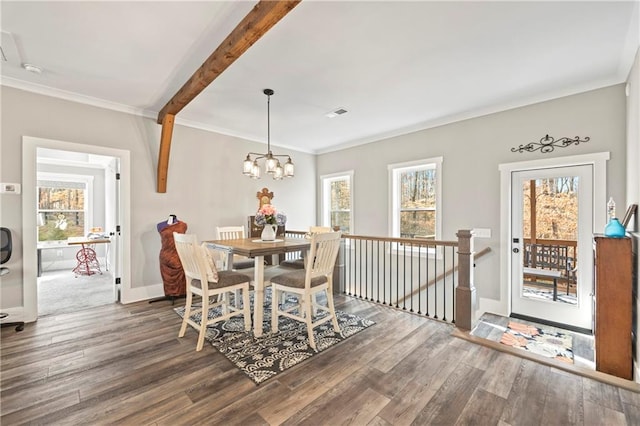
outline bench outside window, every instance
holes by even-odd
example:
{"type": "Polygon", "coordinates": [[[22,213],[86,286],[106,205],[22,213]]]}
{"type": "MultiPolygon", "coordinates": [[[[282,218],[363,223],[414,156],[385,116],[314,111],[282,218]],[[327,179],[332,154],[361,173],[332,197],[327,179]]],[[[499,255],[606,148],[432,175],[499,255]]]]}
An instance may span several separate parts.
{"type": "Polygon", "coordinates": [[[553,281],[553,301],[557,300],[557,291],[558,283],[562,282],[566,283],[566,292],[569,296],[570,286],[575,286],[576,282],[575,248],[568,245],[558,244],[534,244],[525,242],[524,249],[524,254],[523,275],[525,280],[543,286],[551,284],[545,282],[553,281]]]}

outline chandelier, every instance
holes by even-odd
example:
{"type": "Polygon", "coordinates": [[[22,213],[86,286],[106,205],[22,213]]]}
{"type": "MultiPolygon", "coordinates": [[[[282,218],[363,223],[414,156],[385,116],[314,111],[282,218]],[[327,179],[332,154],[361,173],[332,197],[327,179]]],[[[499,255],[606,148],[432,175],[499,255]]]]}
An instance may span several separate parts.
{"type": "Polygon", "coordinates": [[[270,98],[275,92],[271,89],[264,89],[263,92],[267,97],[267,152],[263,154],[259,153],[249,152],[246,157],[243,163],[243,174],[248,176],[253,179],[260,179],[261,175],[261,169],[258,160],[265,159],[264,164],[266,174],[271,174],[274,180],[281,180],[285,177],[294,177],[294,165],[289,155],[281,155],[273,154],[270,147],[270,98]],[[278,157],[287,157],[287,161],[282,166],[278,157]]]}

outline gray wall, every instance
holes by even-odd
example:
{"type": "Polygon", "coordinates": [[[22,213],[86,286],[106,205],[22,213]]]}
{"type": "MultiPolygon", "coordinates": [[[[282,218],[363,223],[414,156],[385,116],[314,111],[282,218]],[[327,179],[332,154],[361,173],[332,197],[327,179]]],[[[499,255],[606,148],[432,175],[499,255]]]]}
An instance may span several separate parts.
{"type": "MultiPolygon", "coordinates": [[[[254,214],[259,204],[255,194],[266,186],[275,193],[274,206],[288,214],[287,229],[304,229],[315,222],[315,156],[298,152],[291,152],[296,168],[296,177],[278,182],[265,178],[255,181],[241,175],[242,161],[248,151],[264,151],[267,145],[177,125],[174,130],[169,169],[167,194],[156,193],[157,155],[160,137],[160,127],[154,120],[129,114],[54,98],[0,85],[1,109],[0,181],[20,183],[22,178],[22,136],[28,136],[128,150],[131,156],[131,259],[125,260],[131,262],[132,288],[161,284],[158,259],[160,239],[155,226],[172,212],[189,225],[188,232],[196,233],[201,240],[215,238],[215,226],[238,224],[246,225],[246,216],[254,214]]],[[[7,265],[12,273],[3,277],[0,287],[1,308],[22,306],[22,209],[21,196],[1,195],[0,224],[12,230],[15,240],[14,255],[7,265]]],[[[261,129],[264,123],[256,123],[261,129]]]]}
{"type": "MultiPolygon", "coordinates": [[[[289,214],[288,229],[303,229],[316,222],[317,176],[354,169],[354,233],[368,235],[388,235],[388,164],[443,155],[443,239],[455,239],[456,229],[482,227],[492,229],[492,238],[477,240],[477,250],[489,245],[494,251],[477,264],[475,281],[480,297],[499,299],[500,197],[498,165],[502,163],[604,151],[612,152],[608,167],[608,192],[621,206],[625,206],[626,134],[624,85],[611,87],[463,121],[381,141],[317,156],[295,152],[297,177],[279,182],[263,179],[256,182],[239,175],[240,161],[248,151],[263,151],[265,145],[178,125],[174,130],[167,194],[155,193],[156,166],[160,127],[153,120],[31,93],[2,86],[0,178],[2,182],[21,182],[21,139],[24,135],[131,150],[132,171],[131,215],[132,243],[132,287],[160,284],[158,257],[160,242],[154,225],[171,213],[177,214],[201,239],[212,238],[215,225],[245,224],[245,216],[253,213],[258,205],[254,195],[264,186],[275,192],[274,205],[289,214]],[[545,133],[557,137],[589,136],[592,142],[547,154],[511,152],[509,148],[540,139],[545,133]]],[[[17,240],[16,253],[9,264],[13,273],[3,278],[1,289],[2,307],[21,305],[21,201],[19,196],[1,195],[0,223],[12,229],[17,240]]]]}
{"type": "Polygon", "coordinates": [[[608,164],[608,196],[612,196],[620,206],[626,206],[625,193],[625,108],[624,84],[601,89],[463,121],[388,139],[370,144],[319,155],[317,162],[318,176],[354,169],[354,234],[379,236],[388,234],[389,209],[388,164],[397,163],[439,156],[443,157],[442,197],[443,233],[441,239],[454,241],[457,229],[491,228],[492,238],[476,240],[476,252],[489,245],[493,251],[477,263],[475,281],[479,297],[500,299],[500,183],[499,164],[544,158],[610,151],[612,156],[608,164]],[[538,140],[547,134],[556,137],[591,137],[590,143],[557,150],[550,154],[532,153],[513,153],[510,148],[538,140]]]}

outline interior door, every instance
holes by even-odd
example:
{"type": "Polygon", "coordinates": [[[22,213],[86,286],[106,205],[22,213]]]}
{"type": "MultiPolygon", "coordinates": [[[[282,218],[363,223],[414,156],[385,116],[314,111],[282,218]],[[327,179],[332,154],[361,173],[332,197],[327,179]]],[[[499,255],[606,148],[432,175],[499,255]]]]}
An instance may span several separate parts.
{"type": "Polygon", "coordinates": [[[120,182],[119,178],[120,170],[120,159],[114,156],[110,161],[105,170],[105,211],[105,229],[109,234],[111,241],[109,245],[108,257],[107,261],[114,280],[114,300],[120,301],[120,285],[115,283],[121,276],[122,260],[121,255],[122,251],[119,227],[121,215],[120,206],[120,182]]]}
{"type": "Polygon", "coordinates": [[[593,225],[593,165],[577,165],[512,172],[511,189],[511,312],[513,316],[522,316],[546,322],[555,323],[585,330],[592,330],[592,303],[591,299],[593,267],[592,245],[593,225]]]}

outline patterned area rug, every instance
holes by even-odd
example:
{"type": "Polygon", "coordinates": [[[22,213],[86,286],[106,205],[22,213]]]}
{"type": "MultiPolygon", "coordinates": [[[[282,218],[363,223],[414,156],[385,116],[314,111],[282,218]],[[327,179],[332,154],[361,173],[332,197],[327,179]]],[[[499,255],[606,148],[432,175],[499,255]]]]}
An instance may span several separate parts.
{"type": "MultiPolygon", "coordinates": [[[[271,314],[270,289],[266,289],[263,322],[264,335],[259,338],[254,337],[253,332],[244,332],[243,317],[239,316],[215,324],[207,329],[206,339],[220,352],[257,384],[259,384],[333,346],[374,324],[373,321],[340,311],[336,310],[340,333],[335,333],[330,321],[314,328],[317,352],[309,346],[306,324],[284,317],[279,318],[279,332],[271,335],[271,314]]],[[[209,311],[209,319],[220,315],[220,309],[216,308],[209,311]]],[[[184,307],[173,309],[182,319],[184,315],[184,307]]],[[[287,298],[286,304],[292,304],[296,300],[287,298]]],[[[191,316],[199,321],[199,314],[191,316]]]]}
{"type": "Polygon", "coordinates": [[[555,359],[567,363],[573,363],[574,358],[572,348],[572,336],[559,332],[551,332],[534,326],[513,322],[509,322],[506,332],[502,336],[500,343],[516,348],[526,350],[532,353],[555,359]]]}

